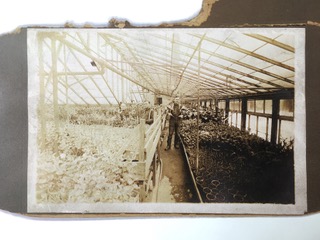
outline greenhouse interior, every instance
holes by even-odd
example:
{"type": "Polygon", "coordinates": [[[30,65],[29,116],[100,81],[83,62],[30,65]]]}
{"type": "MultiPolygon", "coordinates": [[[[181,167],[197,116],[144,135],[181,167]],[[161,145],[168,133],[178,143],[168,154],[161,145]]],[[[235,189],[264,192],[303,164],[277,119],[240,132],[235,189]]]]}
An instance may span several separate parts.
{"type": "Polygon", "coordinates": [[[36,95],[34,104],[28,108],[34,111],[38,152],[35,168],[35,199],[38,204],[151,202],[156,203],[264,203],[295,204],[294,175],[295,84],[297,80],[296,35],[285,29],[87,29],[35,29],[28,32],[29,56],[29,68],[34,68],[35,75],[29,74],[29,86],[36,95]]]}

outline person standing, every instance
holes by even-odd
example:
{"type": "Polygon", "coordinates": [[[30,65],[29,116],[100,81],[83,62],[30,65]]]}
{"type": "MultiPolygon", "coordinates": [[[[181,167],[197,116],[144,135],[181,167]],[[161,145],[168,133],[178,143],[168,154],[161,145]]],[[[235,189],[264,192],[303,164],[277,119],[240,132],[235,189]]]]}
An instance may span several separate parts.
{"type": "Polygon", "coordinates": [[[179,148],[179,136],[178,138],[180,122],[182,117],[181,113],[181,109],[180,100],[177,96],[175,99],[174,97],[173,103],[169,104],[168,108],[169,124],[169,132],[167,140],[167,145],[165,149],[166,151],[170,149],[171,147],[171,145],[173,133],[175,133],[174,140],[174,146],[175,148],[179,148]]]}
{"type": "Polygon", "coordinates": [[[122,103],[124,102],[119,102],[119,107],[118,111],[120,116],[121,121],[125,120],[124,119],[124,114],[125,116],[124,112],[126,109],[126,104],[122,103]]]}

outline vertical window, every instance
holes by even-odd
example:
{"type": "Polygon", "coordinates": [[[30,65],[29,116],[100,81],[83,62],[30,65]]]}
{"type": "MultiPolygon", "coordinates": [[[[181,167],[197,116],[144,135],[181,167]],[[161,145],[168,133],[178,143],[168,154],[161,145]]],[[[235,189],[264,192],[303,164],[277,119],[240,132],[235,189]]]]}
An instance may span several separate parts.
{"type": "Polygon", "coordinates": [[[250,121],[251,115],[247,114],[246,117],[247,121],[246,119],[246,130],[249,131],[250,127],[250,121]]]}
{"type": "Polygon", "coordinates": [[[255,112],[255,106],[254,108],[255,104],[255,101],[253,100],[248,100],[247,103],[247,108],[248,112],[255,112]]]}
{"type": "Polygon", "coordinates": [[[280,115],[283,116],[289,116],[293,117],[294,113],[294,103],[293,99],[283,99],[281,100],[280,101],[280,115]]]}
{"type": "Polygon", "coordinates": [[[287,141],[287,142],[293,139],[294,139],[294,122],[290,121],[280,120],[281,124],[279,126],[279,135],[280,133],[279,137],[278,135],[280,142],[287,141]]]}
{"type": "Polygon", "coordinates": [[[264,100],[256,100],[256,112],[259,113],[263,113],[264,111],[264,100]]]}
{"type": "Polygon", "coordinates": [[[266,140],[271,141],[271,129],[272,119],[270,118],[268,118],[267,129],[267,136],[266,140]]]}
{"type": "Polygon", "coordinates": [[[265,100],[265,113],[268,114],[272,114],[272,100],[265,100]]]}
{"type": "Polygon", "coordinates": [[[249,132],[255,134],[256,132],[256,128],[257,116],[251,115],[250,118],[250,127],[249,131],[250,130],[249,132]]]}
{"type": "Polygon", "coordinates": [[[225,109],[226,107],[226,101],[224,100],[220,100],[218,103],[218,108],[221,109],[225,109]]]}
{"type": "Polygon", "coordinates": [[[242,114],[241,113],[237,113],[237,126],[240,130],[241,128],[241,116],[242,114]]]}
{"type": "Polygon", "coordinates": [[[258,136],[264,139],[266,139],[266,130],[267,122],[267,118],[263,117],[259,117],[258,133],[258,136]]]}

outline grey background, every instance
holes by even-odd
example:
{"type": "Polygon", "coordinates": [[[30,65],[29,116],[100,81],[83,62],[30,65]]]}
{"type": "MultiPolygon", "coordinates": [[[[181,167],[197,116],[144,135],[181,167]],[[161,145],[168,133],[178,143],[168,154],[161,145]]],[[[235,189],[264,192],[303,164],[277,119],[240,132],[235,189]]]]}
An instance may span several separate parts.
{"type": "Polygon", "coordinates": [[[320,99],[319,95],[320,91],[320,44],[320,27],[308,26],[306,34],[306,109],[306,125],[307,151],[306,155],[307,163],[307,187],[308,209],[309,212],[313,212],[320,211],[320,146],[320,99]]]}
{"type": "Polygon", "coordinates": [[[27,39],[26,28],[19,34],[13,34],[0,36],[0,208],[14,212],[26,212],[27,208],[27,164],[28,130],[27,95],[27,79],[28,75],[27,68],[27,39]]]}

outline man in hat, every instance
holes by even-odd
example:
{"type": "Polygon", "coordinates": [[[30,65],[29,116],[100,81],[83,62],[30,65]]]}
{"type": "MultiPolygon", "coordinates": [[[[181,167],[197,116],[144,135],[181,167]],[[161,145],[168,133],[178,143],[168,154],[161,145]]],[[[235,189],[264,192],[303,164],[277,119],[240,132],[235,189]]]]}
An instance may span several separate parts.
{"type": "Polygon", "coordinates": [[[175,133],[174,142],[174,146],[175,148],[179,148],[179,136],[178,138],[179,131],[179,127],[182,116],[181,111],[182,108],[180,104],[180,100],[179,97],[175,97],[172,103],[168,105],[167,110],[168,108],[169,126],[169,132],[167,140],[167,145],[165,149],[166,151],[170,149],[171,148],[171,144],[173,133],[175,133]]]}

